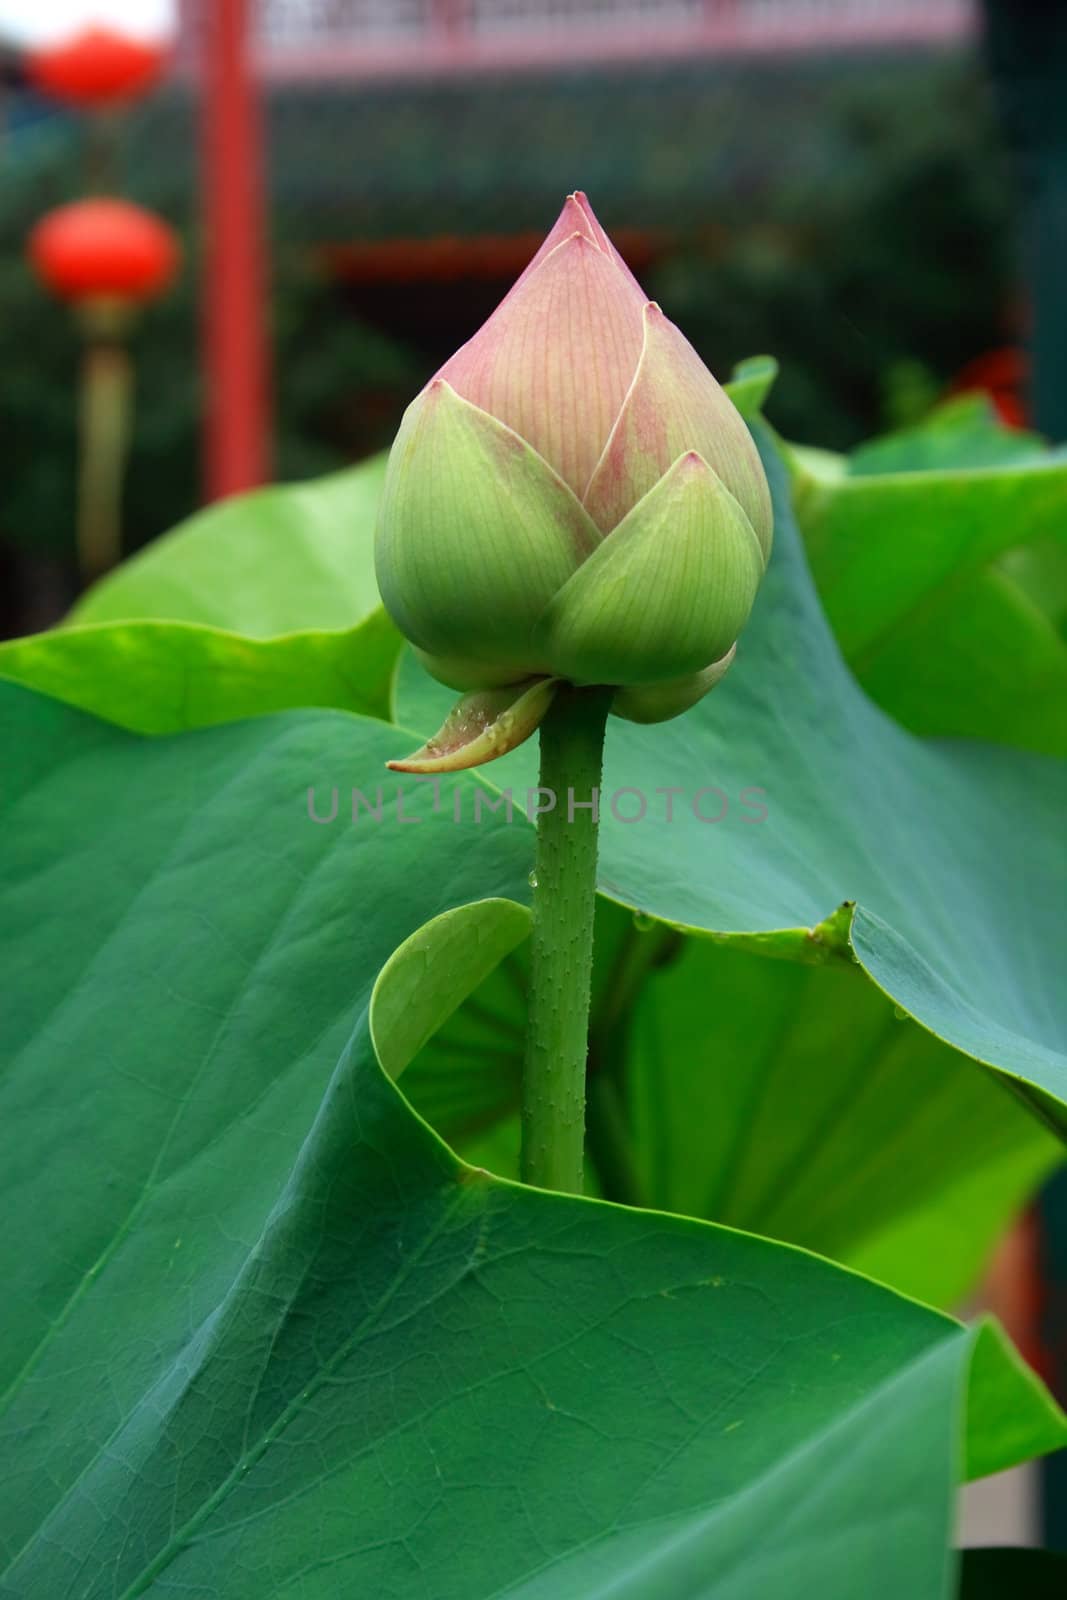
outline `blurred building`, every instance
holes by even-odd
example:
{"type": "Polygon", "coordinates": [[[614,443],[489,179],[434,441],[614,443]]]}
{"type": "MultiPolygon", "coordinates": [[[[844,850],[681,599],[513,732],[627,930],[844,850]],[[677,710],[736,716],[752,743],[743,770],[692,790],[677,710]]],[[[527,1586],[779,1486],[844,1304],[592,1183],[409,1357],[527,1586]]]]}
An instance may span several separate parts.
{"type": "MultiPolygon", "coordinates": [[[[480,320],[527,258],[570,189],[584,188],[638,272],[649,275],[686,240],[712,256],[733,242],[739,218],[766,229],[765,248],[777,253],[788,226],[803,250],[804,212],[814,217],[856,186],[866,150],[904,130],[916,111],[951,110],[943,82],[973,41],[976,14],[970,0],[259,0],[254,6],[253,59],[266,94],[268,169],[274,216],[285,216],[287,239],[315,243],[360,310],[391,331],[403,331],[435,356],[480,320]],[[435,286],[429,295],[412,295],[416,283],[435,286]]],[[[191,145],[178,102],[149,107],[140,146],[151,151],[155,179],[178,187],[191,145]]],[[[195,89],[207,0],[186,0],[182,11],[184,80],[195,89]]]]}
{"type": "MultiPolygon", "coordinates": [[[[585,190],[640,278],[720,375],[751,353],[772,350],[783,363],[771,415],[786,434],[840,448],[893,423],[911,421],[964,365],[1013,337],[1006,194],[971,0],[249,0],[269,207],[278,476],[305,476],[387,444],[406,401],[445,356],[486,318],[575,187],[585,190]]],[[[217,14],[212,0],[182,0],[178,66],[166,85],[127,116],[117,168],[123,189],[184,228],[189,265],[178,294],[145,317],[139,343],[140,402],[128,493],[131,543],[151,536],[194,506],[200,485],[196,373],[205,30],[217,14]]],[[[0,197],[0,352],[12,376],[0,398],[0,433],[8,438],[9,506],[0,538],[65,541],[72,491],[53,463],[73,460],[73,409],[62,387],[70,362],[69,334],[12,268],[32,219],[85,184],[85,129],[16,87],[7,98],[6,179],[0,197]]]]}
{"type": "MultiPolygon", "coordinates": [[[[971,25],[972,9],[966,0],[261,0],[257,10],[258,41],[264,66],[279,77],[360,77],[397,70],[431,74],[504,67],[515,68],[660,57],[720,56],[731,51],[803,49],[952,38],[971,25]]],[[[196,29],[198,0],[186,7],[186,25],[196,29]]]]}
{"type": "MultiPolygon", "coordinates": [[[[688,220],[680,204],[700,214],[728,168],[737,189],[846,153],[826,149],[818,122],[821,92],[845,73],[862,72],[888,82],[900,66],[959,53],[976,31],[973,0],[253,0],[253,55],[270,103],[270,167],[276,193],[305,207],[316,228],[333,225],[343,211],[358,236],[429,235],[437,226],[453,233],[541,226],[562,190],[579,185],[596,192],[598,206],[672,228],[688,220]]],[[[183,57],[194,82],[208,0],[186,0],[182,8],[183,57]]]]}

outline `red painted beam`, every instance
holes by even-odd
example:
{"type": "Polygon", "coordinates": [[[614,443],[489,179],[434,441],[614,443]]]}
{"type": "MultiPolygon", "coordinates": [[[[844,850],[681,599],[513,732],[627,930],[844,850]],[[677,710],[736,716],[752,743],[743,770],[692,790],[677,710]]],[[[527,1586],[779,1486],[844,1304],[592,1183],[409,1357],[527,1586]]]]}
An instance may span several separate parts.
{"type": "Polygon", "coordinates": [[[432,27],[419,34],[392,39],[342,32],[322,43],[259,46],[255,52],[255,72],[268,83],[434,78],[477,73],[538,71],[563,66],[637,66],[655,61],[819,53],[892,47],[934,47],[971,38],[977,26],[970,0],[928,9],[918,5],[888,6],[880,13],[829,16],[749,13],[734,0],[709,0],[696,20],[601,28],[575,25],[481,33],[457,24],[448,0],[436,0],[432,27]]]}
{"type": "Polygon", "coordinates": [[[213,500],[256,486],[270,478],[270,393],[261,121],[250,43],[249,0],[217,0],[203,8],[200,39],[202,67],[202,194],[205,234],[203,364],[204,386],[204,465],[206,498],[213,500]]]}
{"type": "MultiPolygon", "coordinates": [[[[335,241],[320,245],[317,255],[331,273],[349,283],[416,283],[514,279],[528,263],[543,240],[543,232],[531,231],[505,235],[441,236],[353,242],[335,241]]],[[[661,247],[659,235],[647,231],[622,228],[612,230],[612,238],[633,270],[641,271],[652,261],[661,247]]]]}
{"type": "Polygon", "coordinates": [[[461,0],[429,0],[429,31],[440,40],[453,42],[467,30],[467,17],[461,0]]]}

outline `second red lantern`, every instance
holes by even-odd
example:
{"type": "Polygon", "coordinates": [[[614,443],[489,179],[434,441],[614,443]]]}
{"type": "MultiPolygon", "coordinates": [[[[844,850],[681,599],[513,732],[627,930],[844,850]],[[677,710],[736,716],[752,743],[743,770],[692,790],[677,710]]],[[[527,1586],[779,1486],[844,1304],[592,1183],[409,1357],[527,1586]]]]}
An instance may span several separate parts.
{"type": "Polygon", "coordinates": [[[129,202],[108,198],[92,198],[65,205],[48,214],[33,230],[29,242],[29,257],[43,284],[59,297],[74,302],[104,299],[136,304],[162,293],[174,278],[179,258],[179,246],[172,228],[151,213],[129,202]]]}
{"type": "Polygon", "coordinates": [[[34,87],[51,96],[84,107],[102,107],[135,97],[149,88],[162,73],[170,54],[169,43],[137,39],[106,27],[91,26],[60,42],[30,50],[26,57],[27,77],[34,87]]]}

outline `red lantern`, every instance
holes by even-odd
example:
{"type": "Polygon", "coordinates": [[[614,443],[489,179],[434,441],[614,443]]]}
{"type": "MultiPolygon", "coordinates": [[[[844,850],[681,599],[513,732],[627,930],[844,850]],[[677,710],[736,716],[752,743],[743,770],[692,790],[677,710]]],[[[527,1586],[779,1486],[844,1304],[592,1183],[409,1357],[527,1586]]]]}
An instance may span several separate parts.
{"type": "Polygon", "coordinates": [[[138,304],[161,294],[173,280],[179,262],[179,247],[173,230],[153,214],[128,202],[107,198],[92,198],[68,204],[51,212],[34,227],[29,240],[29,259],[43,283],[57,296],[75,303],[100,300],[138,304]]]}
{"type": "Polygon", "coordinates": [[[80,106],[95,107],[110,105],[135,97],[149,88],[164,70],[170,54],[169,43],[138,40],[102,26],[91,26],[59,43],[30,50],[26,57],[26,75],[34,87],[51,96],[80,106]]]}
{"type": "Polygon", "coordinates": [[[47,288],[79,309],[85,338],[80,405],[81,464],[79,477],[78,548],[83,577],[89,582],[114,565],[121,555],[121,498],[132,407],[132,366],[123,342],[130,314],[137,305],[161,293],[173,280],[180,256],[174,230],[150,212],[124,201],[97,197],[68,204],[48,214],[31,232],[28,250],[30,262],[47,288]]]}

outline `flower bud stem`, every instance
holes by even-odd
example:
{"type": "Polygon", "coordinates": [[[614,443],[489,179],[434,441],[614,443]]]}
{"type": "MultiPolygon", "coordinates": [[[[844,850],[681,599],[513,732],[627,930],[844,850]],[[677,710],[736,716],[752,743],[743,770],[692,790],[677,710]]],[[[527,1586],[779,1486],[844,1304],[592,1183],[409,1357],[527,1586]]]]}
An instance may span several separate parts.
{"type": "Polygon", "coordinates": [[[585,1102],[599,810],[589,802],[599,795],[605,725],[613,694],[610,688],[577,689],[563,684],[541,726],[540,786],[556,803],[539,815],[534,885],[528,1020],[522,1099],[522,1177],[526,1183],[548,1189],[580,1194],[583,1174],[585,1102]]]}

